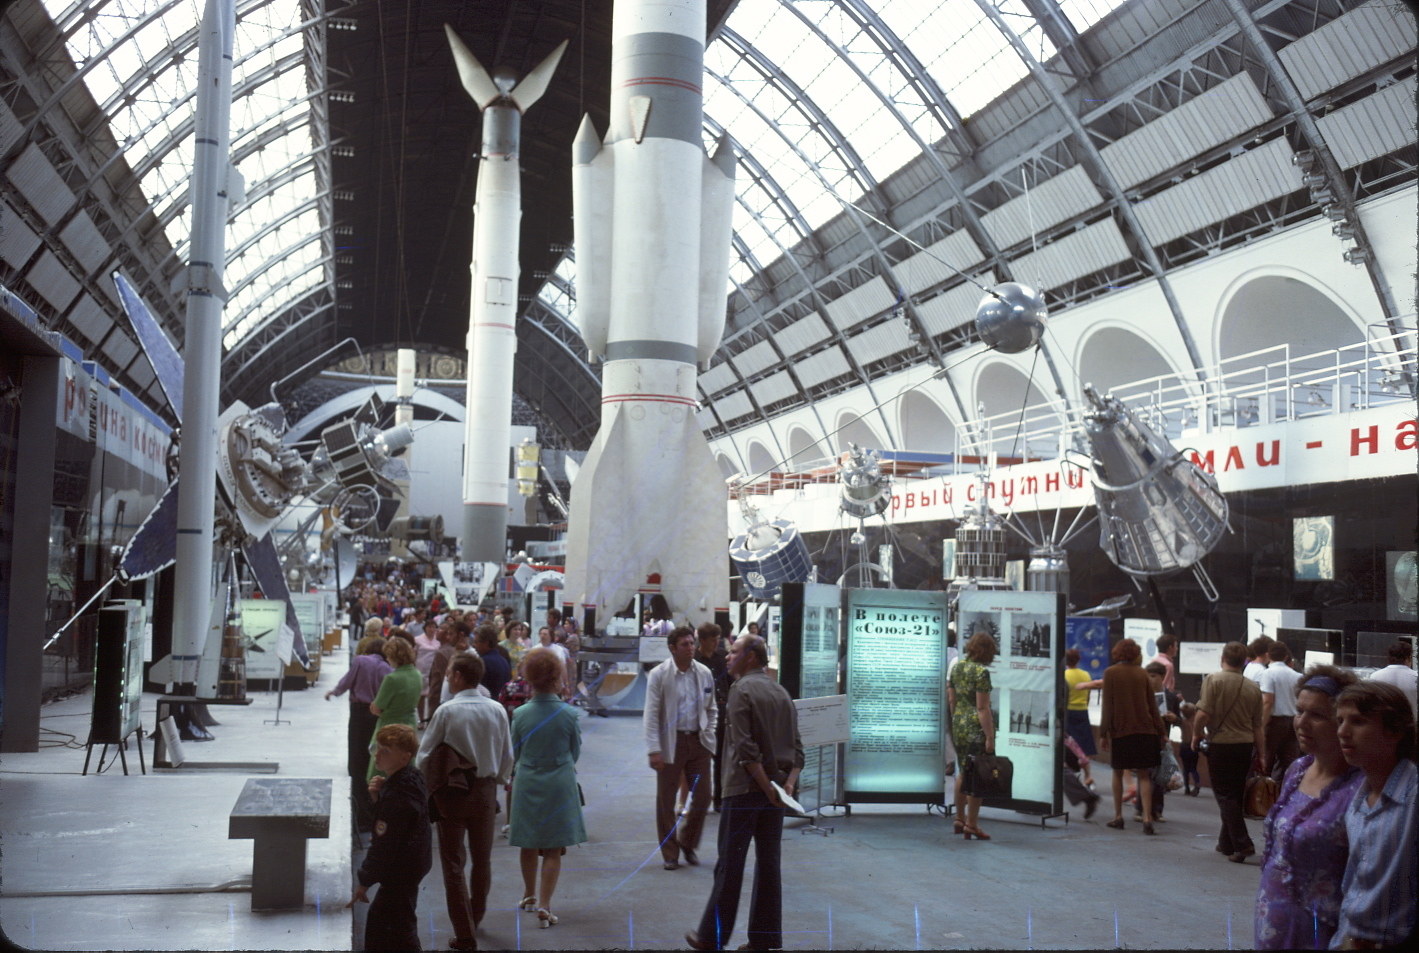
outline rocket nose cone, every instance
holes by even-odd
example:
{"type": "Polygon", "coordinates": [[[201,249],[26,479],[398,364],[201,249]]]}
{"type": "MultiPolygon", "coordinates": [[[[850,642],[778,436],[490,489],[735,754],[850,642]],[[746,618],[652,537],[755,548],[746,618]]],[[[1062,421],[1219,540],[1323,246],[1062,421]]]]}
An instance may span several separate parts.
{"type": "Polygon", "coordinates": [[[573,143],[574,164],[586,164],[591,162],[600,151],[602,147],[602,142],[588,113],[584,117],[573,143]]]}

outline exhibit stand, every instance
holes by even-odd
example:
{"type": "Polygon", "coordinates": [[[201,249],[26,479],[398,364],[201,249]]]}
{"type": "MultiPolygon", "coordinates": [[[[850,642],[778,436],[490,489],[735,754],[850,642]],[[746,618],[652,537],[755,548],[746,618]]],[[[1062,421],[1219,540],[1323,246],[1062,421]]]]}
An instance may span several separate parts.
{"type": "Polygon", "coordinates": [[[126,759],[127,739],[136,732],[141,773],[147,774],[143,758],[141,708],[143,682],[143,618],[140,604],[135,600],[115,600],[99,611],[99,622],[94,654],[94,675],[91,722],[82,774],[86,776],[94,744],[103,744],[97,773],[102,773],[108,746],[116,744],[124,775],[129,774],[126,759]]]}
{"type": "Polygon", "coordinates": [[[959,643],[963,647],[977,630],[987,630],[997,642],[998,653],[989,670],[991,675],[991,711],[996,727],[995,754],[1009,757],[1014,767],[1012,797],[983,799],[983,805],[1040,816],[1042,824],[1050,818],[1068,816],[1062,807],[1063,740],[1067,687],[1063,679],[1065,640],[1065,598],[1061,593],[993,590],[970,590],[959,593],[956,623],[959,643]]]}

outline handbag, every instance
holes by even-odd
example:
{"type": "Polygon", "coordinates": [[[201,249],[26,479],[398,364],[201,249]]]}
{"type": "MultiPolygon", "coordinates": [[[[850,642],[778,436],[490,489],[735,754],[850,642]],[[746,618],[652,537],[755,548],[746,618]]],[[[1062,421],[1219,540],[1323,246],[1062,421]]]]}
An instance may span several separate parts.
{"type": "Polygon", "coordinates": [[[1012,796],[1013,776],[1013,764],[1008,757],[984,753],[967,756],[965,780],[968,788],[966,792],[969,796],[980,798],[1002,798],[1007,799],[1012,796]]]}
{"type": "Polygon", "coordinates": [[[1155,785],[1159,785],[1166,790],[1172,779],[1180,773],[1180,768],[1170,744],[1166,744],[1161,750],[1160,765],[1152,770],[1152,780],[1155,785]]]}
{"type": "Polygon", "coordinates": [[[1278,798],[1279,789],[1275,779],[1265,775],[1255,775],[1246,782],[1244,801],[1245,812],[1247,816],[1264,818],[1270,811],[1278,798]]]}

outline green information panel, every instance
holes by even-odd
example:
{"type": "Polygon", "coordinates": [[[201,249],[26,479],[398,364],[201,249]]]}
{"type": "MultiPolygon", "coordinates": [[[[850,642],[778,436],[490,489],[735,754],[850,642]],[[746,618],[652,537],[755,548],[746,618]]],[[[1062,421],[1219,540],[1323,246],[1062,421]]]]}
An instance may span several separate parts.
{"type": "Polygon", "coordinates": [[[847,645],[846,678],[849,707],[850,739],[846,753],[844,793],[847,801],[942,803],[944,794],[945,635],[947,612],[947,593],[853,588],[847,592],[847,645]]]}
{"type": "Polygon", "coordinates": [[[246,648],[246,676],[248,680],[278,680],[284,675],[285,664],[280,657],[282,630],[285,620],[285,600],[241,599],[240,604],[241,620],[246,648]]]}

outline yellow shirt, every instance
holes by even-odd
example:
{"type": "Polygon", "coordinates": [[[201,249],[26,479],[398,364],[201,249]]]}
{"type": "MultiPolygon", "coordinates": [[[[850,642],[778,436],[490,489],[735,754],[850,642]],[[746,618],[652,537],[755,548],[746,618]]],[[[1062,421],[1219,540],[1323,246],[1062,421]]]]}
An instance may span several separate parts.
{"type": "Polygon", "coordinates": [[[1066,669],[1064,676],[1070,688],[1067,706],[1068,710],[1087,710],[1089,690],[1081,690],[1074,688],[1079,684],[1093,680],[1089,674],[1080,668],[1075,667],[1066,669]]]}

